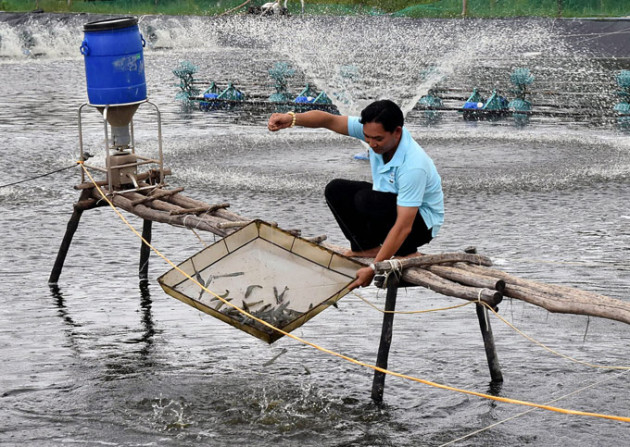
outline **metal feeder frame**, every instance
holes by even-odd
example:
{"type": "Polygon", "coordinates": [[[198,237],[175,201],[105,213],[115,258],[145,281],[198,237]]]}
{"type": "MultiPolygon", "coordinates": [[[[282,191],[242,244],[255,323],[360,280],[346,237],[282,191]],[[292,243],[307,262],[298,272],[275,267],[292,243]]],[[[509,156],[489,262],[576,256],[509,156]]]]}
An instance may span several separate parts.
{"type": "MultiPolygon", "coordinates": [[[[164,166],[162,144],[161,115],[158,106],[146,99],[146,100],[129,103],[110,105],[97,105],[85,103],[80,106],[78,112],[79,142],[79,160],[83,163],[85,167],[107,174],[109,194],[146,190],[164,186],[164,166]],[[132,182],[136,188],[121,190],[114,190],[112,170],[112,163],[108,163],[110,155],[109,132],[108,128],[107,113],[110,108],[138,105],[141,105],[145,103],[150,104],[155,110],[157,114],[158,150],[158,159],[153,159],[136,154],[135,147],[133,115],[129,123],[130,129],[130,143],[128,147],[133,155],[139,160],[135,163],[129,163],[115,166],[114,169],[119,170],[125,168],[150,164],[157,164],[159,167],[159,184],[140,187],[134,177],[132,177],[132,182]],[[86,106],[94,108],[103,108],[102,114],[103,118],[105,139],[104,140],[106,160],[106,168],[99,166],[85,164],[83,145],[82,112],[86,106]]],[[[81,169],[81,183],[85,182],[85,172],[81,169]]]]}

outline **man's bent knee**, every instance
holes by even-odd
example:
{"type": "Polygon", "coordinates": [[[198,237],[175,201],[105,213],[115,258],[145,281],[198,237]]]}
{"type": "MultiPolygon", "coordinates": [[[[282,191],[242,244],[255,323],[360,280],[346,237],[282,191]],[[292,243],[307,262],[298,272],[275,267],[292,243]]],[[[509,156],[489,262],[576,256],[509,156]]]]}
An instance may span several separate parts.
{"type": "Polygon", "coordinates": [[[348,181],[343,179],[334,179],[327,184],[325,188],[324,194],[326,199],[334,198],[334,197],[338,196],[339,192],[344,189],[344,184],[348,181]]]}

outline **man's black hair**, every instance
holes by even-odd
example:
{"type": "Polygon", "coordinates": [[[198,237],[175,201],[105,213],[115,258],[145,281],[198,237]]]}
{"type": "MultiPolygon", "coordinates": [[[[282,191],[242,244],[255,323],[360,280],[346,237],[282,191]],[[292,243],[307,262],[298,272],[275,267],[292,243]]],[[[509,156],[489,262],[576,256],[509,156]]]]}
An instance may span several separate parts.
{"type": "Polygon", "coordinates": [[[404,116],[402,111],[392,100],[379,100],[372,103],[362,110],[359,122],[363,124],[374,122],[381,123],[385,131],[392,132],[399,126],[404,126],[404,116]]]}

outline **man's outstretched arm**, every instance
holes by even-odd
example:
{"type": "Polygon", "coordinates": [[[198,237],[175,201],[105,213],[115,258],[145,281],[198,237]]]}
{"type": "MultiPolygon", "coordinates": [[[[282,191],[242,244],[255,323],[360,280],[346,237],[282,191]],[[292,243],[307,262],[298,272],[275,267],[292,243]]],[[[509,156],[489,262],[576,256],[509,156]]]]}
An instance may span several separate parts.
{"type": "Polygon", "coordinates": [[[343,135],[348,135],[348,117],[336,115],[318,110],[308,111],[308,112],[292,114],[288,113],[275,113],[270,116],[268,123],[268,130],[275,131],[291,127],[292,125],[311,128],[325,128],[343,135]]]}

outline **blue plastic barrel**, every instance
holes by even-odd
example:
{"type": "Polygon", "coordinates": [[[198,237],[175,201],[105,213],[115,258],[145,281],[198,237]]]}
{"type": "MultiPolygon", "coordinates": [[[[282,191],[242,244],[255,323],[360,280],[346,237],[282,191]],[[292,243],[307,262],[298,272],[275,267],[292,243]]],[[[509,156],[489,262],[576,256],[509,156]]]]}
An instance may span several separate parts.
{"type": "Polygon", "coordinates": [[[137,19],[133,17],[124,17],[90,22],[84,25],[84,39],[80,48],[85,60],[86,78],[89,103],[93,105],[116,105],[140,102],[147,98],[143,52],[145,42],[139,31],[137,19]]]}

